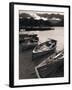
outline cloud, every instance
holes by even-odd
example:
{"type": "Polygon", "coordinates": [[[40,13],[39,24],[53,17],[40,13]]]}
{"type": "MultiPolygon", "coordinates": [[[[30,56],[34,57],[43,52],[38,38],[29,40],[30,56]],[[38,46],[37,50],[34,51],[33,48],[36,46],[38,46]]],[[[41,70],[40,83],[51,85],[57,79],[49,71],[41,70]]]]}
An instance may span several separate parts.
{"type": "Polygon", "coordinates": [[[41,19],[45,21],[46,20],[60,20],[64,18],[64,17],[63,13],[59,13],[55,12],[57,13],[51,12],[41,12],[29,11],[20,11],[20,18],[24,17],[22,18],[29,18],[27,19],[33,18],[35,20],[40,20],[41,19]]]}

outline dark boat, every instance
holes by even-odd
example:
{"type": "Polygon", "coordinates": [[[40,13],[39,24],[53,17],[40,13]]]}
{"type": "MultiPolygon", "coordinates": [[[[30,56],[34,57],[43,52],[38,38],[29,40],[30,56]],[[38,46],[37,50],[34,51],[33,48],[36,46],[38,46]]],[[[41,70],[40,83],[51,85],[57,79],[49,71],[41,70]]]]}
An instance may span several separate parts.
{"type": "Polygon", "coordinates": [[[22,49],[26,50],[25,49],[33,48],[38,44],[39,38],[38,39],[37,34],[27,34],[23,35],[23,36],[21,40],[22,49]]]}
{"type": "Polygon", "coordinates": [[[19,32],[19,42],[22,43],[25,41],[25,40],[35,38],[33,39],[38,40],[37,34],[34,34],[27,32],[22,31],[24,32],[19,32]]]}
{"type": "Polygon", "coordinates": [[[54,54],[46,59],[47,60],[42,61],[39,65],[35,67],[36,74],[38,78],[42,78],[55,77],[63,77],[64,75],[64,50],[63,50],[59,52],[54,54]]]}
{"type": "Polygon", "coordinates": [[[32,55],[32,59],[33,59],[40,56],[47,54],[51,54],[51,53],[55,52],[56,48],[56,45],[57,41],[53,39],[48,39],[47,41],[37,45],[33,50],[32,55]]]}

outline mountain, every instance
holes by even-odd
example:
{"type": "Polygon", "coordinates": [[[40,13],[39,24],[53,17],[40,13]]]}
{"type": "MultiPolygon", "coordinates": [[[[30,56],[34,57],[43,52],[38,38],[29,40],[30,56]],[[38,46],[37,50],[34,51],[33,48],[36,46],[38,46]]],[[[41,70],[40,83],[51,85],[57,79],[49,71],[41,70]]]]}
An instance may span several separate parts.
{"type": "Polygon", "coordinates": [[[64,15],[58,14],[51,14],[43,13],[45,14],[39,13],[21,13],[19,16],[19,29],[29,28],[42,27],[40,28],[45,27],[49,27],[52,26],[50,27],[55,26],[64,26],[64,15]]]}

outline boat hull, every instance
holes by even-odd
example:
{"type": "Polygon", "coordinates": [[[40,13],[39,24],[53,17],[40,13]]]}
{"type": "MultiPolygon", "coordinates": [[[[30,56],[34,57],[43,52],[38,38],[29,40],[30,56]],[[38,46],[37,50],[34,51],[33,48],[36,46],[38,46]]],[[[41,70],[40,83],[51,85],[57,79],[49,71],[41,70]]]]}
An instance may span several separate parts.
{"type": "Polygon", "coordinates": [[[33,49],[37,44],[38,46],[38,43],[34,43],[27,45],[29,44],[22,43],[22,50],[33,49]]]}
{"type": "Polygon", "coordinates": [[[64,60],[65,59],[54,62],[51,63],[38,68],[36,68],[36,72],[39,73],[36,75],[40,78],[44,78],[55,77],[63,77],[64,75],[64,60]]]}
{"type": "Polygon", "coordinates": [[[57,54],[57,53],[54,54],[49,57],[43,61],[38,65],[35,67],[36,74],[38,78],[43,78],[56,77],[63,77],[64,75],[64,54],[63,49],[62,51],[57,54]]]}
{"type": "Polygon", "coordinates": [[[54,49],[46,51],[35,53],[32,54],[32,60],[34,60],[34,59],[39,57],[42,56],[46,55],[46,54],[50,55],[54,53],[56,50],[56,48],[52,48],[54,49]]]}

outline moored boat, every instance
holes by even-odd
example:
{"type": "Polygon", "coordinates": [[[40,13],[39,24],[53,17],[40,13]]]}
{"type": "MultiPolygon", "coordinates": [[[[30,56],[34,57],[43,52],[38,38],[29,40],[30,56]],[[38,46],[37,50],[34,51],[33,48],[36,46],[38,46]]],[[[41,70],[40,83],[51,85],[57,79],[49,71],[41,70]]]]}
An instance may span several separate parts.
{"type": "Polygon", "coordinates": [[[46,59],[47,60],[42,61],[40,64],[35,67],[36,74],[38,78],[42,78],[55,77],[63,77],[64,75],[64,50],[63,50],[59,52],[54,54],[46,59]]]}
{"type": "Polygon", "coordinates": [[[33,60],[35,58],[46,54],[50,54],[54,52],[55,52],[56,48],[57,41],[53,39],[48,39],[47,41],[37,45],[33,50],[32,55],[33,60]]]}
{"type": "Polygon", "coordinates": [[[39,40],[38,39],[37,34],[32,34],[28,32],[19,32],[19,42],[22,43],[26,40],[31,39],[39,40]]]}
{"type": "Polygon", "coordinates": [[[22,47],[22,49],[26,50],[25,49],[33,48],[38,44],[39,38],[38,39],[37,34],[28,34],[30,35],[27,34],[22,36],[24,37],[23,38],[21,43],[22,47]]]}

